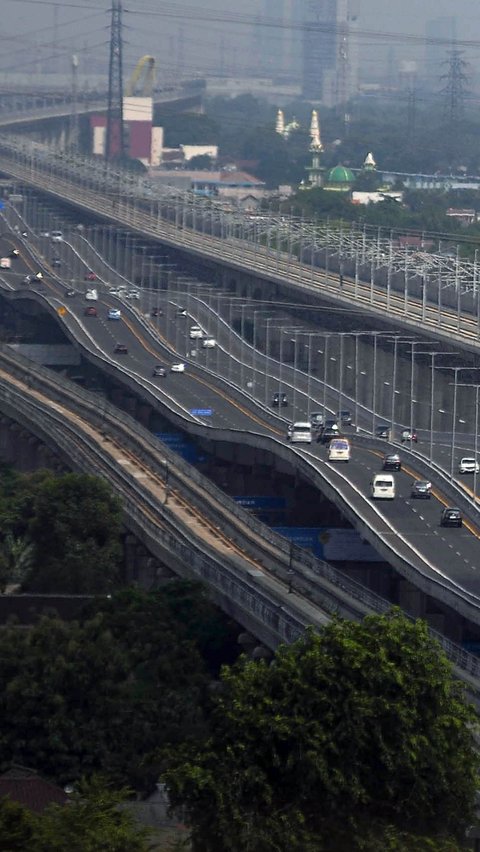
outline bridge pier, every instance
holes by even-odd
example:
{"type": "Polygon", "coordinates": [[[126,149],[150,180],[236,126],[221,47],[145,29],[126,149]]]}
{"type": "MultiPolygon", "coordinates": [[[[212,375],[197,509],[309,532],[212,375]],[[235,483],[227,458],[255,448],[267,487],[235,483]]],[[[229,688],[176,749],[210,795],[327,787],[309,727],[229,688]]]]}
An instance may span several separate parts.
{"type": "Polygon", "coordinates": [[[425,618],[426,602],[426,596],[417,588],[411,584],[408,580],[401,578],[398,583],[398,602],[400,607],[410,615],[416,618],[425,618]]]}
{"type": "Polygon", "coordinates": [[[136,536],[131,533],[127,533],[124,537],[124,561],[125,581],[139,586],[147,590],[158,587],[163,582],[170,580],[176,576],[168,567],[149,552],[136,536]]]}

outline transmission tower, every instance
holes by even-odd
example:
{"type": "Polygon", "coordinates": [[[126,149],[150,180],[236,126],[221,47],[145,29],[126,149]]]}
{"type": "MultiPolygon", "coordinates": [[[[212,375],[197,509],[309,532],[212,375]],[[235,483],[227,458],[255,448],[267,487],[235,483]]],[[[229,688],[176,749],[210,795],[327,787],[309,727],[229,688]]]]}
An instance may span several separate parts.
{"type": "Polygon", "coordinates": [[[122,7],[121,0],[112,0],[111,17],[110,42],[109,77],[108,100],[108,109],[106,133],[105,156],[107,161],[111,159],[114,153],[118,152],[118,156],[123,159],[125,155],[125,140],[123,116],[123,79],[122,56],[122,7]],[[118,138],[118,143],[112,151],[114,135],[118,138]]]}
{"type": "Polygon", "coordinates": [[[468,79],[466,74],[467,64],[462,58],[462,52],[456,49],[449,51],[449,59],[444,63],[447,67],[447,71],[440,79],[445,82],[441,93],[444,97],[444,114],[446,153],[450,165],[452,165],[458,153],[458,144],[461,134],[461,128],[464,118],[465,97],[467,90],[468,79]]]}
{"type": "Polygon", "coordinates": [[[407,142],[410,147],[413,148],[415,144],[417,109],[417,98],[415,86],[410,84],[407,94],[407,125],[406,129],[407,133],[407,142]]]}

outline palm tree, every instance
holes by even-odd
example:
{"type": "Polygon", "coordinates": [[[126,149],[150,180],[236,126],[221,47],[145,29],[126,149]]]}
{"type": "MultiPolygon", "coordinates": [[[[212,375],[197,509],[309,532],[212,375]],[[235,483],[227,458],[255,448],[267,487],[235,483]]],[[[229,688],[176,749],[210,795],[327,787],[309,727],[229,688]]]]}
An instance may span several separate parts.
{"type": "Polygon", "coordinates": [[[9,584],[17,584],[21,583],[32,564],[34,551],[33,544],[29,542],[24,538],[17,538],[9,531],[0,545],[0,593],[4,593],[9,584]]]}

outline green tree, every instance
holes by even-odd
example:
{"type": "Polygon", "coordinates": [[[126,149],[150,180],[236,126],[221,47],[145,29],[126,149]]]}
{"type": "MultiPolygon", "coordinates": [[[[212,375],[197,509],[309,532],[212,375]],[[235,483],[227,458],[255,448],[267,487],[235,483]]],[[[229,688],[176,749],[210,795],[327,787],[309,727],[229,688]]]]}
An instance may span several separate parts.
{"type": "Polygon", "coordinates": [[[18,583],[22,582],[33,561],[33,545],[25,539],[15,538],[11,532],[7,532],[3,541],[0,545],[0,592],[4,592],[9,583],[18,583]]]}
{"type": "Polygon", "coordinates": [[[110,789],[102,778],[94,776],[87,781],[83,779],[76,788],[67,806],[52,805],[48,807],[37,821],[34,839],[36,852],[106,852],[147,852],[151,848],[149,840],[152,832],[136,824],[132,815],[124,806],[131,793],[127,788],[115,790],[110,789]]]}
{"type": "Polygon", "coordinates": [[[218,127],[215,121],[206,115],[190,113],[179,113],[164,116],[162,122],[165,134],[165,145],[168,147],[178,147],[183,144],[194,145],[215,145],[218,138],[218,127]]]}
{"type": "Polygon", "coordinates": [[[32,838],[34,830],[34,820],[33,815],[19,804],[11,801],[7,796],[0,800],[0,852],[24,852],[29,849],[33,848],[32,843],[32,838]]]}
{"type": "Polygon", "coordinates": [[[121,504],[104,481],[92,476],[77,474],[68,474],[61,477],[46,479],[36,492],[33,504],[33,516],[30,520],[28,532],[34,547],[34,562],[25,582],[27,591],[65,593],[104,593],[113,589],[120,579],[120,560],[121,504]]]}
{"type": "Polygon", "coordinates": [[[187,738],[197,738],[204,735],[203,706],[209,680],[207,670],[195,645],[160,595],[149,595],[133,590],[91,603],[83,622],[64,623],[54,618],[45,618],[28,632],[10,628],[0,632],[0,764],[17,763],[30,766],[61,783],[98,771],[106,773],[119,784],[128,783],[139,789],[147,789],[158,777],[158,749],[179,744],[187,738]]]}
{"type": "Polygon", "coordinates": [[[264,662],[249,662],[222,673],[223,690],[215,697],[210,734],[199,748],[191,746],[172,756],[166,774],[174,803],[186,805],[192,827],[196,852],[244,852],[336,850],[359,850],[374,837],[398,837],[400,832],[441,841],[462,837],[473,816],[478,763],[472,735],[473,711],[464,702],[460,686],[453,681],[450,665],[422,622],[412,622],[396,611],[387,616],[371,616],[359,624],[338,620],[294,645],[280,648],[271,667],[264,662]]]}
{"type": "Polygon", "coordinates": [[[212,170],[213,161],[211,156],[207,154],[194,156],[190,159],[187,164],[188,168],[194,170],[212,170]]]}

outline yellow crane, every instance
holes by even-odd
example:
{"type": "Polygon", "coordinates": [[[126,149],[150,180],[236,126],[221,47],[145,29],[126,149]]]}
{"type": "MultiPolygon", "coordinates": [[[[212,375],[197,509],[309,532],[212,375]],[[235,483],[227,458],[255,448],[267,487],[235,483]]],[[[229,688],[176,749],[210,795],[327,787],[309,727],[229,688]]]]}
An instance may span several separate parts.
{"type": "Polygon", "coordinates": [[[155,70],[155,58],[149,55],[145,55],[139,59],[126,86],[125,92],[126,96],[135,96],[152,97],[156,81],[155,70]],[[140,80],[142,85],[138,86],[140,80]],[[144,75],[141,82],[142,74],[144,75]]]}

